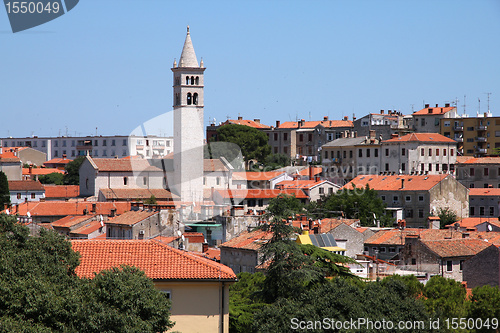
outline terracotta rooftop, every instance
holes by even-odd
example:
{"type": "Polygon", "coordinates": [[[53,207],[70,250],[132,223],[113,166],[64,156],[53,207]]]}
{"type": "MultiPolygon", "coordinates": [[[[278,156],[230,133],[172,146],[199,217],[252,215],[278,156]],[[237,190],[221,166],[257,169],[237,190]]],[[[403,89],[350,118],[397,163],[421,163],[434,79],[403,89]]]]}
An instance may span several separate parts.
{"type": "Polygon", "coordinates": [[[454,107],[428,107],[423,109],[422,109],[413,113],[414,117],[416,115],[442,115],[456,108],[454,107]]]}
{"type": "Polygon", "coordinates": [[[244,231],[234,238],[220,245],[220,247],[237,248],[241,249],[256,250],[260,249],[261,246],[269,241],[272,237],[272,232],[262,230],[258,229],[250,232],[244,231]]]}
{"type": "Polygon", "coordinates": [[[18,213],[20,215],[25,217],[28,211],[33,216],[57,216],[80,215],[84,215],[85,209],[88,213],[92,213],[93,204],[96,207],[95,214],[111,215],[111,210],[115,209],[115,214],[120,214],[130,210],[131,205],[130,202],[98,202],[76,201],[56,201],[34,202],[30,202],[28,201],[10,209],[11,213],[14,214],[18,213]]]}
{"type": "Polygon", "coordinates": [[[5,151],[1,154],[0,155],[0,163],[4,162],[9,163],[20,163],[21,161],[13,152],[7,151],[5,153],[5,151]]]}
{"type": "Polygon", "coordinates": [[[349,120],[325,120],[323,121],[305,121],[303,126],[299,126],[301,122],[285,122],[281,124],[278,128],[281,129],[285,129],[306,128],[314,128],[319,125],[320,125],[326,128],[347,127],[353,127],[353,122],[349,120]]]}
{"type": "Polygon", "coordinates": [[[353,184],[358,188],[363,188],[368,184],[370,188],[379,191],[395,191],[399,190],[404,191],[425,191],[429,190],[438,184],[448,176],[447,174],[443,174],[439,175],[362,175],[358,176],[345,185],[340,189],[353,189],[353,184]],[[403,183],[404,179],[404,188],[402,187],[403,183]]]}
{"type": "Polygon", "coordinates": [[[310,169],[314,170],[313,171],[312,173],[314,177],[315,176],[321,174],[323,170],[322,167],[308,167],[298,172],[299,175],[304,176],[310,176],[310,169]]]}
{"type": "Polygon", "coordinates": [[[203,160],[204,172],[206,172],[227,171],[228,171],[227,167],[224,165],[220,159],[205,159],[203,160]]]}
{"type": "Polygon", "coordinates": [[[251,127],[258,129],[268,129],[271,127],[270,126],[262,124],[262,123],[254,121],[255,120],[236,119],[237,120],[231,119],[222,123],[221,126],[229,124],[234,124],[243,125],[251,127]]]}
{"type": "Polygon", "coordinates": [[[70,215],[55,221],[51,223],[52,227],[61,228],[71,228],[71,227],[83,222],[90,220],[91,220],[97,215],[70,215]]]}
{"type": "Polygon", "coordinates": [[[444,258],[449,257],[455,257],[472,256],[478,253],[491,245],[492,244],[482,239],[471,239],[467,238],[465,239],[459,239],[429,240],[422,240],[422,243],[439,256],[444,258]]]}
{"type": "Polygon", "coordinates": [[[162,170],[154,166],[151,166],[147,160],[143,159],[112,159],[98,158],[94,159],[90,158],[97,167],[99,171],[104,172],[137,172],[146,171],[161,172],[162,170]]]}
{"type": "Polygon", "coordinates": [[[500,196],[500,188],[470,188],[469,191],[469,196],[500,196]]]}
{"type": "Polygon", "coordinates": [[[185,238],[189,239],[189,243],[203,243],[205,242],[205,238],[203,233],[195,232],[186,232],[183,234],[185,238]]]}
{"type": "Polygon", "coordinates": [[[42,164],[47,165],[52,165],[56,164],[59,165],[64,165],[74,161],[67,158],[54,158],[52,159],[47,161],[42,164]]]}
{"type": "Polygon", "coordinates": [[[411,142],[416,142],[437,143],[454,143],[454,144],[458,143],[454,140],[446,137],[438,133],[412,133],[399,137],[397,137],[392,139],[384,140],[383,143],[411,142]]]}
{"type": "MultiPolygon", "coordinates": [[[[276,187],[280,189],[310,189],[315,187],[324,183],[329,183],[327,184],[333,185],[335,185],[326,180],[314,181],[316,180],[290,180],[288,181],[283,181],[276,184],[276,187]]],[[[338,189],[338,186],[334,186],[337,187],[338,189]]]]}
{"type": "Polygon", "coordinates": [[[176,249],[154,240],[71,240],[73,249],[81,254],[80,264],[75,270],[78,277],[93,278],[94,274],[106,269],[123,265],[135,266],[144,271],[149,278],[156,280],[181,280],[236,281],[236,276],[231,268],[207,259],[176,249]]]}
{"type": "Polygon", "coordinates": [[[45,197],[48,198],[74,198],[78,196],[79,194],[79,186],[77,185],[43,185],[45,189],[45,197]]]}
{"type": "Polygon", "coordinates": [[[461,228],[474,229],[475,229],[477,225],[487,222],[492,223],[490,224],[498,225],[500,228],[500,221],[495,217],[496,218],[475,217],[471,217],[467,218],[463,218],[463,219],[451,224],[445,226],[448,228],[453,228],[457,222],[461,228]]]}
{"type": "Polygon", "coordinates": [[[8,181],[9,191],[44,191],[44,187],[43,186],[39,181],[25,180],[23,181],[8,181]]]}
{"type": "Polygon", "coordinates": [[[268,181],[273,179],[281,175],[286,174],[286,172],[282,171],[260,171],[258,172],[233,172],[233,177],[238,177],[238,179],[246,179],[249,181],[268,181]]]}
{"type": "Polygon", "coordinates": [[[109,201],[118,200],[126,200],[149,199],[153,194],[157,200],[166,201],[170,201],[178,198],[178,196],[165,189],[137,189],[101,188],[100,191],[104,198],[109,201]]]}
{"type": "MultiPolygon", "coordinates": [[[[423,240],[440,240],[448,238],[455,239],[461,239],[465,236],[463,232],[446,229],[427,229],[407,228],[403,230],[398,229],[382,230],[377,232],[365,241],[365,245],[404,245],[405,241],[405,237],[411,236],[415,236],[419,237],[423,240]]],[[[466,232],[470,239],[488,239],[500,233],[490,232],[491,233],[472,231],[466,232]]]]}
{"type": "Polygon", "coordinates": [[[54,168],[31,168],[31,173],[29,168],[22,168],[22,174],[25,175],[47,175],[53,173],[58,173],[63,174],[66,172],[65,171],[54,168]]]}
{"type": "Polygon", "coordinates": [[[459,164],[500,164],[500,157],[481,157],[479,158],[470,158],[465,161],[464,161],[459,164]]]}
{"type": "Polygon", "coordinates": [[[456,156],[457,167],[459,165],[457,164],[462,164],[472,159],[477,159],[472,156],[456,156]]]}
{"type": "Polygon", "coordinates": [[[103,227],[103,226],[100,221],[94,220],[95,221],[91,221],[83,226],[73,230],[70,232],[70,236],[77,235],[88,235],[103,227]]]}
{"type": "Polygon", "coordinates": [[[276,197],[280,194],[292,195],[299,199],[305,199],[309,197],[301,190],[295,189],[286,189],[282,190],[278,189],[254,189],[242,190],[234,189],[232,190],[217,190],[213,193],[217,193],[224,199],[236,198],[247,199],[268,199],[276,197]]]}
{"type": "Polygon", "coordinates": [[[131,226],[140,222],[146,219],[160,213],[156,211],[150,212],[152,211],[128,211],[116,217],[108,219],[109,220],[104,223],[114,225],[126,225],[131,226]]]}
{"type": "Polygon", "coordinates": [[[154,239],[167,245],[168,245],[176,240],[180,238],[180,236],[167,237],[165,236],[157,236],[152,239],[154,239]]]}

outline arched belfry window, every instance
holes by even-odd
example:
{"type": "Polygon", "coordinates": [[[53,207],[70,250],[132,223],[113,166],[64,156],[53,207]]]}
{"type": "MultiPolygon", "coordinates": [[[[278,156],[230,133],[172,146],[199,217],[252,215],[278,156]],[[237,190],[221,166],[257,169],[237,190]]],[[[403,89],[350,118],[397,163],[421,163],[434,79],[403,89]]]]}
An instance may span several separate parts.
{"type": "Polygon", "coordinates": [[[199,85],[199,78],[197,75],[196,80],[196,85],[199,85]]]}
{"type": "Polygon", "coordinates": [[[192,95],[193,94],[189,93],[187,95],[187,105],[191,105],[192,103],[192,95]]]}
{"type": "Polygon", "coordinates": [[[195,93],[193,95],[193,103],[194,105],[198,105],[198,95],[199,94],[195,93]]]}
{"type": "Polygon", "coordinates": [[[188,75],[186,78],[186,85],[189,85],[190,81],[190,77],[188,75]]]}
{"type": "Polygon", "coordinates": [[[194,85],[195,83],[195,79],[193,75],[191,78],[191,85],[194,85]]]}

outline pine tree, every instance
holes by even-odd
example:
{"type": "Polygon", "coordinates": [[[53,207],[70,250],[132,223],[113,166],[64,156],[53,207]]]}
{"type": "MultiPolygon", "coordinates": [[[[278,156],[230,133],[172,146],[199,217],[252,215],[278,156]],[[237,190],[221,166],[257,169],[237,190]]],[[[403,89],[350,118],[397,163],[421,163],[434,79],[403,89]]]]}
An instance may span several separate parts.
{"type": "Polygon", "coordinates": [[[4,172],[0,171],[0,206],[3,211],[5,204],[9,205],[11,204],[10,197],[9,187],[7,178],[4,172]]]}

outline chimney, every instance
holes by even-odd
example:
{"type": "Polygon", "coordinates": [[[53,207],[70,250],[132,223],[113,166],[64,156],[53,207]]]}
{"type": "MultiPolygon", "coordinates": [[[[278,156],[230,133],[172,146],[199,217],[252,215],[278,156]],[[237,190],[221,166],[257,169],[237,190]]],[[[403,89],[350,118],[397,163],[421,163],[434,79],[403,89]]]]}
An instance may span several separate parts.
{"type": "Polygon", "coordinates": [[[355,115],[354,117],[353,115],[353,121],[357,120],[356,119],[355,115]]]}
{"type": "Polygon", "coordinates": [[[438,104],[436,104],[435,106],[437,109],[438,105],[438,104]]]}
{"type": "Polygon", "coordinates": [[[305,124],[305,120],[303,119],[302,118],[300,122],[301,126],[304,126],[305,124]]]}
{"type": "Polygon", "coordinates": [[[429,108],[429,104],[425,104],[425,107],[423,108],[429,108]]]}
{"type": "Polygon", "coordinates": [[[384,114],[384,110],[380,110],[380,114],[384,114]]]}
{"type": "Polygon", "coordinates": [[[391,115],[392,115],[392,110],[388,110],[388,114],[391,115]]]}
{"type": "Polygon", "coordinates": [[[445,107],[450,107],[450,103],[445,103],[445,107]]]}
{"type": "Polygon", "coordinates": [[[313,180],[314,178],[313,171],[314,173],[313,168],[313,167],[311,164],[309,167],[309,180],[313,180]]]}
{"type": "Polygon", "coordinates": [[[405,178],[401,179],[401,189],[404,189],[404,183],[405,179],[403,179],[405,178]]]}
{"type": "Polygon", "coordinates": [[[33,166],[31,163],[29,166],[29,173],[31,176],[32,172],[33,166]]]}
{"type": "Polygon", "coordinates": [[[398,134],[396,133],[392,133],[391,135],[391,139],[398,138],[398,134]]]}
{"type": "Polygon", "coordinates": [[[433,113],[433,108],[428,108],[428,113],[431,114],[433,113]]]}
{"type": "Polygon", "coordinates": [[[242,120],[243,119],[242,116],[238,116],[238,120],[242,120]]]}
{"type": "Polygon", "coordinates": [[[203,243],[202,246],[202,251],[203,253],[207,252],[209,247],[208,244],[209,243],[203,243]]]}
{"type": "Polygon", "coordinates": [[[260,119],[254,119],[254,123],[255,122],[260,124],[260,119]]]}
{"type": "Polygon", "coordinates": [[[348,120],[348,116],[344,116],[343,120],[346,121],[348,120]]]}
{"type": "Polygon", "coordinates": [[[324,116],[324,121],[328,121],[328,116],[324,116]]]}
{"type": "Polygon", "coordinates": [[[470,236],[470,234],[468,233],[463,233],[462,236],[462,238],[469,238],[470,236]]]}
{"type": "Polygon", "coordinates": [[[62,158],[64,161],[67,157],[67,155],[65,154],[64,155],[63,153],[62,158]]]}
{"type": "Polygon", "coordinates": [[[278,120],[276,120],[276,127],[277,129],[280,125],[280,121],[278,120]]]}
{"type": "Polygon", "coordinates": [[[316,176],[315,179],[316,182],[319,182],[320,181],[320,177],[318,176],[316,176]]]}

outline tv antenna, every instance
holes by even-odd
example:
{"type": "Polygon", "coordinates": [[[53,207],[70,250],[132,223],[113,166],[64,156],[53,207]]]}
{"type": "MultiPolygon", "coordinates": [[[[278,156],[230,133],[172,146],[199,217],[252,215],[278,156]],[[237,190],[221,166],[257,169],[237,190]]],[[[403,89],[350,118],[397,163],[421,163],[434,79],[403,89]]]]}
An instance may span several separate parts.
{"type": "Polygon", "coordinates": [[[490,92],[488,92],[484,94],[487,94],[487,107],[488,107],[487,111],[490,112],[490,106],[489,104],[490,100],[490,96],[492,93],[490,92]]]}
{"type": "Polygon", "coordinates": [[[462,105],[464,109],[464,116],[466,113],[466,95],[464,95],[464,104],[462,105]]]}

